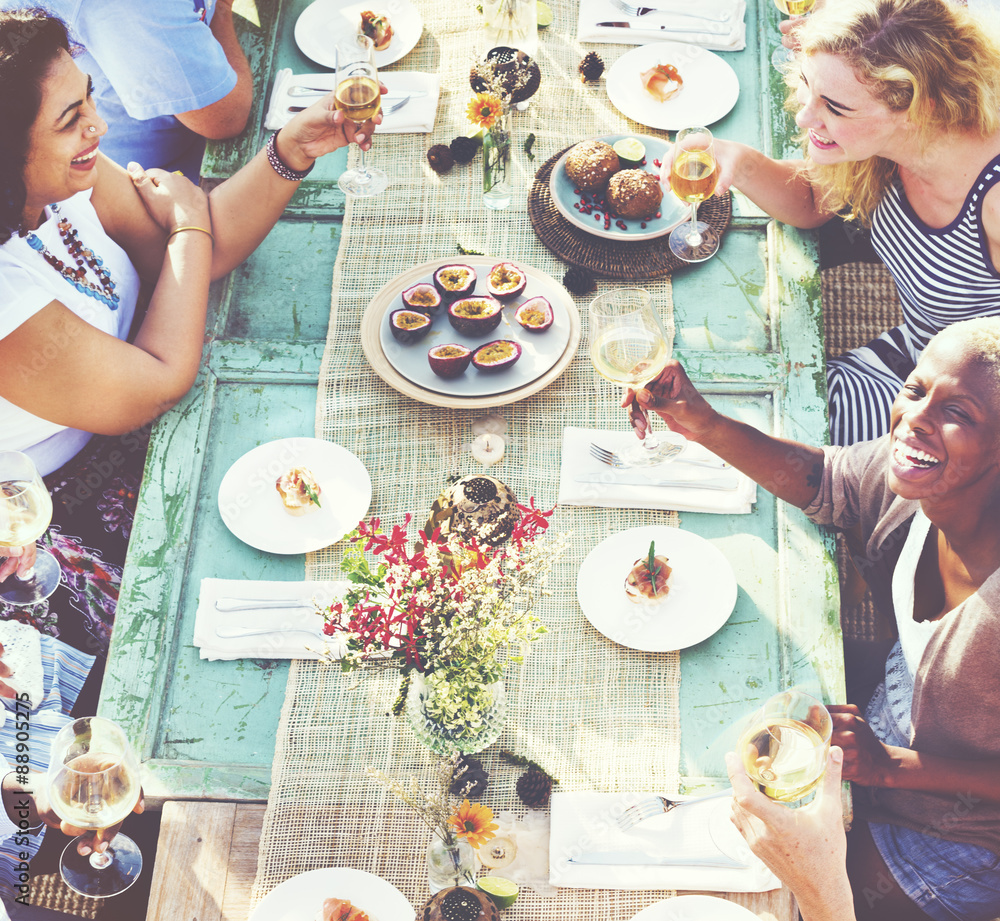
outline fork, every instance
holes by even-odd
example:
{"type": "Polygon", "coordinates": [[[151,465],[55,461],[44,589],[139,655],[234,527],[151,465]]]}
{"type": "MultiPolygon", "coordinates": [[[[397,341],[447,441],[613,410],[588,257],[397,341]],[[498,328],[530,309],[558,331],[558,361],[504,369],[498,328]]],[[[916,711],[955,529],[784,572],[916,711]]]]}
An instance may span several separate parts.
{"type": "MultiPolygon", "coordinates": [[[[617,454],[594,443],[591,443],[589,451],[592,457],[607,465],[617,469],[625,469],[631,466],[620,458],[617,454]]],[[[731,465],[724,461],[698,460],[685,458],[677,462],[695,466],[706,467],[714,469],[728,469],[731,465]]],[[[675,455],[683,450],[683,446],[677,445],[675,455]]]]}
{"type": "Polygon", "coordinates": [[[627,831],[636,825],[649,818],[667,813],[680,806],[697,803],[716,798],[733,796],[733,792],[730,788],[710,794],[686,800],[672,800],[662,796],[654,796],[627,808],[617,820],[617,824],[620,830],[627,831]]]}
{"type": "MultiPolygon", "coordinates": [[[[407,95],[386,108],[386,107],[381,108],[383,115],[391,114],[406,105],[412,97],[411,95],[407,95]]],[[[300,112],[305,110],[306,106],[289,106],[288,111],[292,113],[300,112]]]]}
{"type": "Polygon", "coordinates": [[[652,13],[665,13],[677,16],[694,18],[717,23],[728,23],[731,19],[731,14],[725,12],[720,16],[714,16],[672,8],[668,9],[655,7],[637,6],[627,3],[622,0],[611,0],[613,6],[628,15],[635,16],[642,16],[652,13]]]}

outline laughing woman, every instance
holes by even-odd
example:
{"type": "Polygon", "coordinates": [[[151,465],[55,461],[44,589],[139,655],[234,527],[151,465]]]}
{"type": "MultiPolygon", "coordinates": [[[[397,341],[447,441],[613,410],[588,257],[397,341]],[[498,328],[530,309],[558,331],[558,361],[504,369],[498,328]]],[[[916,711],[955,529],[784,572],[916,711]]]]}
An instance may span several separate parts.
{"type": "Polygon", "coordinates": [[[887,431],[890,404],[931,336],[954,321],[1000,313],[1000,148],[1000,44],[964,7],[942,0],[832,0],[799,27],[799,72],[794,76],[796,121],[806,140],[805,161],[775,161],[746,146],[724,141],[716,143],[721,169],[719,191],[735,186],[775,218],[799,228],[815,228],[845,210],[871,227],[873,245],[891,272],[900,295],[904,322],[868,345],[828,363],[831,440],[840,445],[875,438],[887,431]]]}
{"type": "MultiPolygon", "coordinates": [[[[834,743],[844,749],[844,778],[856,783],[856,824],[848,839],[847,861],[858,918],[864,921],[907,921],[929,917],[939,921],[983,921],[1000,916],[1000,685],[995,651],[1000,647],[1000,317],[954,323],[931,340],[891,406],[889,433],[876,441],[822,449],[776,439],[714,412],[675,361],[637,398],[676,430],[720,455],[782,499],[801,508],[817,523],[861,531],[864,550],[860,563],[881,614],[895,623],[898,638],[884,663],[883,679],[863,711],[854,705],[834,706],[834,743]]],[[[646,423],[635,415],[640,434],[646,423]]]]}
{"type": "MultiPolygon", "coordinates": [[[[252,161],[208,196],[183,177],[131,163],[127,172],[102,155],[99,144],[108,128],[92,104],[90,78],[75,65],[63,22],[38,11],[0,13],[0,315],[0,450],[21,450],[33,458],[53,495],[55,513],[48,540],[63,569],[63,584],[45,605],[3,613],[32,618],[39,628],[99,657],[107,648],[144,453],[142,427],[180,400],[195,380],[202,352],[210,280],[227,274],[261,243],[316,158],[356,140],[367,145],[373,125],[363,126],[357,136],[328,96],[295,118],[252,161]],[[141,282],[153,290],[146,310],[136,310],[141,282]]],[[[17,560],[0,558],[0,579],[9,577],[17,560]]],[[[21,548],[18,559],[29,560],[34,548],[21,548]]]]}

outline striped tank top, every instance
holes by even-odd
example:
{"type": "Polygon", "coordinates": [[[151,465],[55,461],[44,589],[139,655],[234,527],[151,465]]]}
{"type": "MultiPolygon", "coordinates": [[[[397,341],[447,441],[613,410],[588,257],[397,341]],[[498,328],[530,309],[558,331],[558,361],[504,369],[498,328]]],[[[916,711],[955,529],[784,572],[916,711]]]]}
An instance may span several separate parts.
{"type": "Polygon", "coordinates": [[[872,226],[872,244],[891,273],[899,292],[905,325],[894,331],[893,342],[915,362],[931,337],[951,323],[983,316],[1000,315],[1000,273],[993,266],[981,220],[981,210],[983,197],[1000,179],[1000,160],[1000,155],[984,168],[970,190],[958,217],[944,228],[930,228],[914,213],[898,178],[875,210],[872,226]]]}

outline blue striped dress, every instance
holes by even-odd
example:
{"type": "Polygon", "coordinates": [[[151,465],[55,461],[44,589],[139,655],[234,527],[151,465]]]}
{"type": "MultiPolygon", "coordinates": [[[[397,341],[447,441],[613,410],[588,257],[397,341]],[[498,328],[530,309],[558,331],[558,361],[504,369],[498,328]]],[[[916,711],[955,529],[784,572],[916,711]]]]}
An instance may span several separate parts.
{"type": "Polygon", "coordinates": [[[931,337],[953,322],[984,316],[1000,315],[1000,275],[993,265],[980,218],[983,196],[1000,180],[1000,156],[984,168],[970,190],[958,217],[944,228],[930,228],[914,213],[898,178],[875,210],[872,226],[872,244],[892,275],[900,297],[904,323],[865,346],[828,362],[828,392],[832,443],[842,445],[878,438],[889,430],[889,408],[931,337]]]}

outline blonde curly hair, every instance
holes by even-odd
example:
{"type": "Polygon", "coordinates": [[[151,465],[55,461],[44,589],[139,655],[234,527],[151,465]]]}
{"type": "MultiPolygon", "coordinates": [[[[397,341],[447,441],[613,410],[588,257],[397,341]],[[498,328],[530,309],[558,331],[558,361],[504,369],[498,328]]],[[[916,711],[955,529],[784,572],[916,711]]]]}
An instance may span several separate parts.
{"type": "MultiPolygon", "coordinates": [[[[973,16],[966,8],[941,0],[829,0],[822,9],[807,19],[798,34],[802,55],[825,53],[840,57],[875,97],[893,111],[906,113],[925,144],[933,143],[938,132],[969,131],[985,137],[1000,129],[1000,33],[973,16]]],[[[873,156],[867,160],[828,165],[809,164],[806,169],[828,208],[849,210],[849,216],[870,225],[873,212],[898,173],[894,161],[873,156]]],[[[797,81],[794,74],[789,81],[794,93],[797,81]]],[[[794,110],[800,107],[790,98],[788,106],[794,110]]]]}

